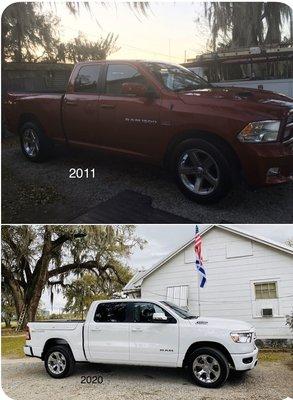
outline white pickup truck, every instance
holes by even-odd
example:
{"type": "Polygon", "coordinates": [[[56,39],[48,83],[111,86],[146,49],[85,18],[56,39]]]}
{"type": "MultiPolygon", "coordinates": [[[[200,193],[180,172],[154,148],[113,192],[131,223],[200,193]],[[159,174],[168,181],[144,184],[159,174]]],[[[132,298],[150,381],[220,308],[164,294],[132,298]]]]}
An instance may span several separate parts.
{"type": "Polygon", "coordinates": [[[94,301],[91,305],[85,321],[67,321],[63,320],[32,322],[28,323],[26,344],[24,348],[25,355],[41,358],[45,363],[45,367],[50,376],[54,378],[62,378],[68,376],[73,370],[75,362],[107,363],[172,367],[187,367],[192,381],[198,385],[210,388],[219,387],[225,382],[229,374],[230,368],[240,371],[246,371],[255,367],[257,363],[258,350],[255,344],[255,329],[246,322],[226,319],[198,317],[191,314],[186,310],[166,301],[160,301],[140,299],[94,301]]]}

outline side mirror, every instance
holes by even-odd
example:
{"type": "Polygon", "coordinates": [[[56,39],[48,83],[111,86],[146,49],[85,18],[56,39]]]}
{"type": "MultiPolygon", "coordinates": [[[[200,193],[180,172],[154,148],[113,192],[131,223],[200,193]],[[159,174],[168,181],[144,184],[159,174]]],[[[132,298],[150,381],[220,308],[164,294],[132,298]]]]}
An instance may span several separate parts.
{"type": "Polygon", "coordinates": [[[147,88],[145,85],[137,83],[123,83],[122,86],[122,94],[134,95],[138,97],[145,97],[147,92],[147,88]]]}
{"type": "Polygon", "coordinates": [[[153,316],[153,320],[158,321],[167,321],[167,316],[163,313],[154,313],[153,316]]]}

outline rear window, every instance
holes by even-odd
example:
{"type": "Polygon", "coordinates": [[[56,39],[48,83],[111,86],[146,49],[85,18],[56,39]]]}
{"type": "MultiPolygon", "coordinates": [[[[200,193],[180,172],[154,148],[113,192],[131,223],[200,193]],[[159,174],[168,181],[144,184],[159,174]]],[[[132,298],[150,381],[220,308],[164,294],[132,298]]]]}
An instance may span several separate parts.
{"type": "Polygon", "coordinates": [[[98,82],[101,66],[99,65],[87,65],[81,67],[76,78],[74,86],[75,90],[75,92],[92,93],[97,93],[98,89],[98,82]]]}
{"type": "Polygon", "coordinates": [[[126,313],[127,303],[125,302],[113,302],[109,303],[100,303],[97,307],[94,318],[95,323],[96,322],[112,322],[110,323],[126,322],[126,313]]]}

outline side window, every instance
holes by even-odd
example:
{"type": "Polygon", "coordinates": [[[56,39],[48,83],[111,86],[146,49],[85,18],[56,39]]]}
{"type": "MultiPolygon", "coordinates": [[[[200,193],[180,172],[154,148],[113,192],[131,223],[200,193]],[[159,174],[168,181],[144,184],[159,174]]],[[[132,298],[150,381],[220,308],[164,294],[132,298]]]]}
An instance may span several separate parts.
{"type": "Polygon", "coordinates": [[[140,72],[135,68],[129,65],[123,64],[120,65],[116,64],[110,64],[108,67],[106,79],[106,93],[114,95],[122,95],[122,84],[127,82],[132,83],[136,83],[143,84],[149,86],[148,82],[140,72]]]}
{"type": "Polygon", "coordinates": [[[153,320],[153,314],[156,313],[162,313],[168,318],[166,322],[172,323],[176,323],[176,319],[170,314],[162,308],[159,306],[153,303],[142,302],[140,303],[134,303],[133,306],[133,322],[144,323],[153,323],[157,322],[153,320]]]}
{"type": "Polygon", "coordinates": [[[276,282],[269,282],[265,283],[256,283],[254,284],[255,288],[255,296],[256,300],[263,299],[274,299],[278,297],[277,294],[277,289],[276,282]]]}
{"type": "Polygon", "coordinates": [[[113,323],[118,322],[126,322],[126,313],[127,303],[125,302],[114,302],[112,303],[102,303],[98,304],[95,314],[94,319],[95,322],[109,322],[113,323]]]}
{"type": "Polygon", "coordinates": [[[101,66],[99,65],[86,65],[81,67],[79,71],[75,81],[74,88],[75,92],[92,93],[97,93],[97,87],[101,66]]]}

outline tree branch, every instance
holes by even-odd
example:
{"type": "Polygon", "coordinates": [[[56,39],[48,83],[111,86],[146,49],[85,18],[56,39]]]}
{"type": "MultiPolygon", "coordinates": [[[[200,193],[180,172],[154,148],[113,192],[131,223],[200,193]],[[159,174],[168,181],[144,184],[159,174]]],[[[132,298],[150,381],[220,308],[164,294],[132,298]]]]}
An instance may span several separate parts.
{"type": "Polygon", "coordinates": [[[66,241],[74,239],[79,238],[85,237],[87,235],[84,233],[76,233],[78,234],[71,235],[67,235],[65,234],[60,236],[56,239],[53,241],[51,241],[51,251],[53,251],[58,247],[65,243],[66,241]]]}
{"type": "Polygon", "coordinates": [[[61,266],[49,271],[48,274],[48,276],[49,278],[57,275],[66,273],[67,272],[72,271],[76,269],[92,269],[96,268],[101,269],[102,267],[96,261],[90,260],[92,261],[88,261],[81,263],[72,263],[61,266]]]}

